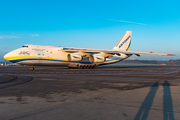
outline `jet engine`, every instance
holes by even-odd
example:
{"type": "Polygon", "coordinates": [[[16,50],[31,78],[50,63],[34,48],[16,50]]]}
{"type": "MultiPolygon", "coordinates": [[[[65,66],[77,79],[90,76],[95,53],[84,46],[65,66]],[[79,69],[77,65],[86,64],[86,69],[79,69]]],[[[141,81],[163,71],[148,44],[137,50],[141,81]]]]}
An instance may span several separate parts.
{"type": "Polygon", "coordinates": [[[84,58],[80,55],[75,53],[71,53],[73,54],[68,54],[67,57],[68,61],[80,61],[84,58]]]}
{"type": "Polygon", "coordinates": [[[101,63],[105,61],[107,59],[105,57],[101,55],[95,54],[96,55],[92,55],[89,57],[89,61],[92,63],[101,63]]]}

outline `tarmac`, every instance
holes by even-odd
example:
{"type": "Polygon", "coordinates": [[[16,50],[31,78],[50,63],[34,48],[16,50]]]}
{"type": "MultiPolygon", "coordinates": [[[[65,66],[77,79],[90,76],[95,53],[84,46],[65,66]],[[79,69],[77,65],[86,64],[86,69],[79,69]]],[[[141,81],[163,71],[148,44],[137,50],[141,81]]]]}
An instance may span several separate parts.
{"type": "Polygon", "coordinates": [[[63,120],[180,120],[180,114],[180,66],[173,66],[135,65],[129,66],[115,65],[117,66],[110,65],[108,66],[97,67],[96,69],[68,69],[65,67],[35,67],[34,71],[28,70],[28,67],[14,66],[16,67],[0,67],[0,120],[50,120],[54,119],[63,120]]]}

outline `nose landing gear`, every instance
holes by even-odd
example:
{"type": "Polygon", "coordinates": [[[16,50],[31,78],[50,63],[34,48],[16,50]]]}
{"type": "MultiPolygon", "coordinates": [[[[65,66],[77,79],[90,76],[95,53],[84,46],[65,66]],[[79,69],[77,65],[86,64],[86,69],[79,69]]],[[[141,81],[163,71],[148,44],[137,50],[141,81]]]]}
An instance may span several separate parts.
{"type": "Polygon", "coordinates": [[[30,65],[29,68],[29,70],[34,70],[34,69],[33,65],[30,65]]]}

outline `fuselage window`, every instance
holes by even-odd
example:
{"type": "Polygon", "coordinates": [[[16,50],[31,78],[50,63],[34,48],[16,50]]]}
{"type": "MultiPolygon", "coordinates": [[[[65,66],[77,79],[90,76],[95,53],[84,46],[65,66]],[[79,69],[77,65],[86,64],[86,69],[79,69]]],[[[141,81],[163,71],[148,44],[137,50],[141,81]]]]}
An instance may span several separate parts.
{"type": "Polygon", "coordinates": [[[24,47],[29,47],[27,46],[23,45],[25,46],[21,46],[24,47]]]}

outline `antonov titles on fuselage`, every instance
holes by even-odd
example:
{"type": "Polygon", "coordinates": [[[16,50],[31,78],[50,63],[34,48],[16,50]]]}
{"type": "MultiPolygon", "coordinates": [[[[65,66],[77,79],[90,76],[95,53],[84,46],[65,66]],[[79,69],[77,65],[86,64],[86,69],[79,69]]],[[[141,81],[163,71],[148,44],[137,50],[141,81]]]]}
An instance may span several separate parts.
{"type": "Polygon", "coordinates": [[[145,52],[135,52],[129,51],[131,43],[132,33],[132,31],[127,31],[115,46],[112,50],[98,49],[77,48],[71,47],[59,47],[53,46],[33,45],[25,45],[20,48],[10,52],[4,56],[4,60],[5,59],[11,62],[23,65],[27,65],[31,66],[29,68],[30,70],[34,70],[34,66],[66,66],[69,68],[79,68],[83,69],[88,68],[94,68],[97,66],[109,64],[118,62],[123,60],[129,57],[134,54],[137,56],[140,56],[140,54],[149,55],[164,55],[171,56],[174,54],[165,54],[155,53],[149,52],[151,53],[145,52]]]}

